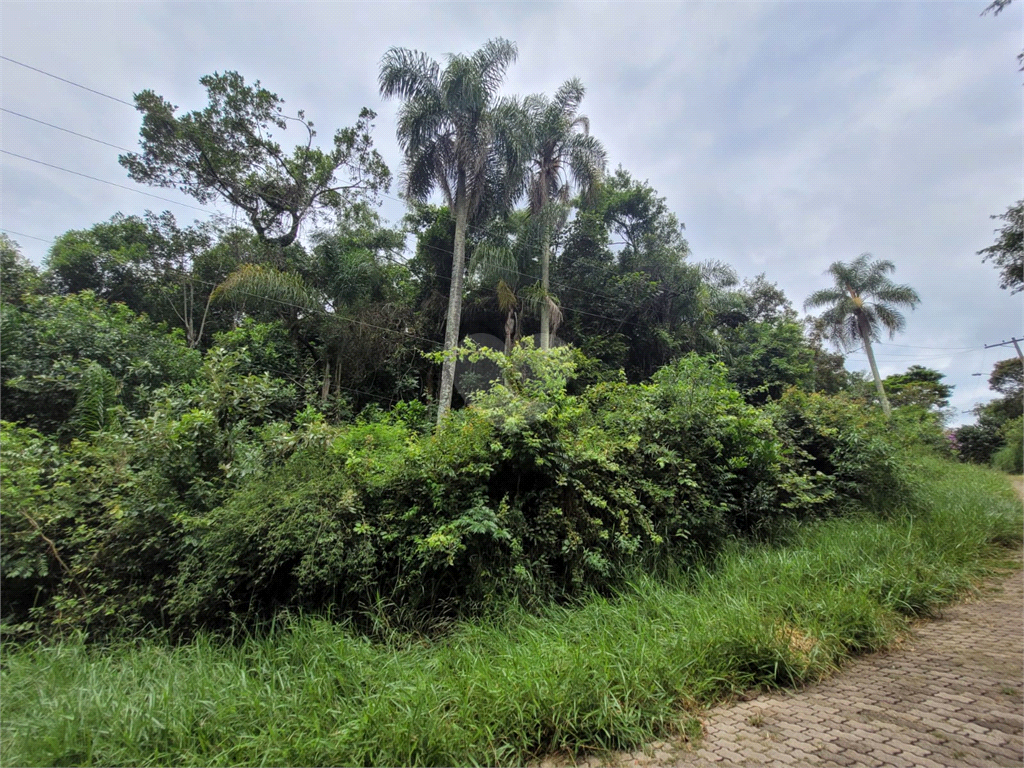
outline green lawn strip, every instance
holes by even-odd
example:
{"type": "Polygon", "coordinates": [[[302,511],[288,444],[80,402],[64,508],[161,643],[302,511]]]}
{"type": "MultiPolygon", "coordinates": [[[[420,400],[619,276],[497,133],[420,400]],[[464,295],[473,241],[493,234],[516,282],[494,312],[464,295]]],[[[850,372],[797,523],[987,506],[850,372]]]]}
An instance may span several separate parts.
{"type": "Polygon", "coordinates": [[[514,608],[488,619],[462,625],[440,640],[401,638],[378,644],[322,620],[307,618],[271,635],[227,645],[204,637],[176,648],[151,641],[91,647],[75,641],[5,649],[0,694],[0,762],[4,765],[417,765],[520,764],[546,752],[627,748],[681,726],[687,711],[753,687],[799,685],[829,672],[850,655],[883,647],[903,629],[909,617],[924,615],[954,598],[1009,557],[993,544],[1017,547],[1021,541],[1022,509],[1004,474],[924,457],[916,461],[920,480],[915,511],[883,518],[867,515],[806,525],[792,532],[785,547],[733,544],[707,572],[637,576],[613,598],[594,597],[575,607],[549,607],[536,616],[514,608]]]}

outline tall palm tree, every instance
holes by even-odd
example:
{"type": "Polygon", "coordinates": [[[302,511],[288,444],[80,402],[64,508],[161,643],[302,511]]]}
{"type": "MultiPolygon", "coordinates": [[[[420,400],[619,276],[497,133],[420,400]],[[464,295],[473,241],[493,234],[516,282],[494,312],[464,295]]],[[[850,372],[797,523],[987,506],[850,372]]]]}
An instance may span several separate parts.
{"type": "Polygon", "coordinates": [[[522,336],[523,315],[538,315],[541,307],[551,306],[551,327],[556,330],[561,321],[561,313],[557,306],[547,304],[548,299],[541,289],[537,274],[537,253],[535,247],[539,239],[540,221],[525,210],[518,210],[495,221],[488,229],[487,237],[475,244],[469,272],[477,277],[482,288],[494,288],[499,310],[505,314],[505,354],[509,353],[522,336]]]}
{"type": "Polygon", "coordinates": [[[522,171],[526,137],[521,109],[515,101],[496,97],[508,66],[517,59],[517,47],[511,42],[497,37],[469,56],[449,54],[445,69],[421,52],[393,47],[383,56],[379,81],[381,95],[404,100],[398,115],[397,139],[406,159],[403,179],[406,195],[410,200],[425,201],[437,187],[455,216],[454,253],[445,338],[445,354],[439,396],[438,424],[450,408],[454,386],[455,360],[451,353],[459,339],[465,263],[466,232],[471,219],[486,207],[502,208],[517,197],[523,190],[524,179],[522,171]]]}
{"type": "Polygon", "coordinates": [[[835,280],[835,286],[814,292],[805,302],[805,309],[827,307],[821,318],[833,341],[848,350],[854,343],[861,342],[867,355],[883,410],[888,417],[891,412],[874,357],[871,342],[879,340],[881,329],[885,329],[891,338],[906,327],[906,320],[899,308],[909,307],[912,311],[920,301],[918,294],[909,286],[895,284],[886,276],[895,270],[895,265],[889,260],[870,261],[870,254],[864,253],[848,265],[838,260],[826,270],[835,280]]]}
{"type": "Polygon", "coordinates": [[[573,188],[585,194],[591,192],[603,173],[606,162],[606,154],[602,144],[589,134],[589,118],[577,113],[586,90],[581,82],[574,78],[564,83],[550,100],[544,95],[535,95],[527,98],[524,105],[531,119],[533,138],[533,151],[529,183],[530,214],[545,218],[541,241],[541,284],[545,299],[541,307],[541,349],[550,348],[550,333],[553,304],[549,296],[550,242],[553,219],[557,218],[557,212],[551,208],[550,203],[567,203],[573,188]]]}

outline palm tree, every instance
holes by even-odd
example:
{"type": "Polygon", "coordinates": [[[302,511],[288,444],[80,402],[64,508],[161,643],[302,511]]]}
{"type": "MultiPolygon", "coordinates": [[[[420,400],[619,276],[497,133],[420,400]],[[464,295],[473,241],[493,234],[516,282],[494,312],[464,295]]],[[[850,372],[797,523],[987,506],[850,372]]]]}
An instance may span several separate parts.
{"type": "Polygon", "coordinates": [[[837,260],[826,270],[835,280],[834,287],[815,291],[805,302],[805,308],[827,307],[821,318],[832,340],[847,350],[855,343],[862,342],[868,358],[880,400],[887,417],[891,412],[874,357],[871,342],[879,339],[882,327],[889,332],[889,339],[906,327],[906,320],[899,308],[908,307],[912,310],[920,301],[918,294],[908,286],[895,284],[886,276],[896,268],[889,260],[870,261],[870,254],[864,253],[848,265],[837,260]]]}
{"type": "Polygon", "coordinates": [[[381,95],[404,99],[398,115],[397,137],[405,158],[404,184],[406,196],[413,201],[425,201],[435,188],[439,189],[455,217],[454,254],[444,347],[446,354],[442,370],[438,415],[438,424],[450,408],[454,386],[455,362],[452,352],[459,340],[465,261],[466,232],[471,219],[486,207],[503,208],[523,191],[522,159],[528,134],[524,129],[521,109],[515,101],[495,97],[508,66],[517,59],[517,47],[511,42],[497,37],[470,56],[448,54],[445,70],[423,53],[391,47],[382,59],[379,81],[381,95]]]}
{"type": "Polygon", "coordinates": [[[541,289],[536,273],[537,263],[535,245],[538,240],[539,219],[531,216],[528,210],[517,210],[493,223],[488,229],[488,236],[475,245],[469,272],[478,277],[481,287],[493,288],[500,312],[505,313],[505,354],[509,353],[522,336],[523,314],[538,315],[540,307],[551,307],[551,328],[556,329],[561,321],[561,313],[557,305],[549,304],[549,300],[541,289]]]}
{"type": "Polygon", "coordinates": [[[550,348],[550,332],[553,303],[549,295],[550,249],[551,222],[558,215],[549,207],[551,203],[568,203],[573,186],[585,195],[591,192],[603,173],[606,162],[606,154],[602,144],[589,134],[589,118],[577,113],[586,88],[575,78],[564,83],[550,100],[544,95],[530,96],[524,104],[531,119],[533,138],[533,153],[529,184],[530,214],[545,218],[541,241],[541,285],[545,299],[541,306],[541,349],[550,348]]]}

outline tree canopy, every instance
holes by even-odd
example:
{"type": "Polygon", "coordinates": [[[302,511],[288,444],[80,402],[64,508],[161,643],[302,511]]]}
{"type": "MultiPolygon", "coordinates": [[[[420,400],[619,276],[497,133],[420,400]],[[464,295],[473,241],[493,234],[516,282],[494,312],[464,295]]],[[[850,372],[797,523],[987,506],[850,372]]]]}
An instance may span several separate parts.
{"type": "Polygon", "coordinates": [[[338,212],[353,201],[370,198],[389,187],[390,173],[378,152],[373,149],[371,131],[375,113],[363,108],[355,126],[336,131],[331,150],[325,151],[313,145],[316,131],[301,109],[294,117],[285,114],[280,97],[255,83],[248,86],[240,74],[230,71],[203,76],[199,81],[206,88],[210,104],[204,109],[177,116],[177,106],[148,89],[135,95],[136,108],[143,114],[141,152],[121,155],[119,161],[134,181],[178,189],[204,203],[220,198],[243,212],[260,238],[284,247],[296,241],[302,222],[324,211],[338,212]],[[273,131],[285,131],[291,125],[298,125],[303,137],[289,156],[273,138],[273,131]]]}

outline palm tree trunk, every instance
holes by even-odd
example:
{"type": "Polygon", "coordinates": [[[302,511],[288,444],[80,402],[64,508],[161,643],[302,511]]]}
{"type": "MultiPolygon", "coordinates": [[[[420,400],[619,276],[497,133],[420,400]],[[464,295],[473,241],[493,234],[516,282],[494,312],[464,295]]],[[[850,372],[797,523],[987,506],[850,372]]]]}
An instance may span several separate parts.
{"type": "Polygon", "coordinates": [[[465,263],[465,246],[468,221],[468,201],[465,191],[464,181],[460,174],[456,195],[455,208],[456,220],[451,284],[447,317],[444,349],[446,356],[443,364],[439,396],[437,424],[440,424],[450,409],[453,395],[456,361],[453,355],[448,354],[458,346],[461,317],[461,309],[465,263]]]}
{"type": "Polygon", "coordinates": [[[886,396],[880,375],[875,360],[870,340],[870,330],[863,318],[858,318],[865,351],[868,358],[873,377],[883,410],[887,418],[891,416],[891,408],[886,396]]]}
{"type": "Polygon", "coordinates": [[[549,289],[550,249],[549,233],[546,226],[544,226],[541,245],[542,273],[542,289],[544,293],[544,300],[541,306],[540,346],[542,350],[550,349],[550,307],[547,301],[547,297],[549,289]]]}

